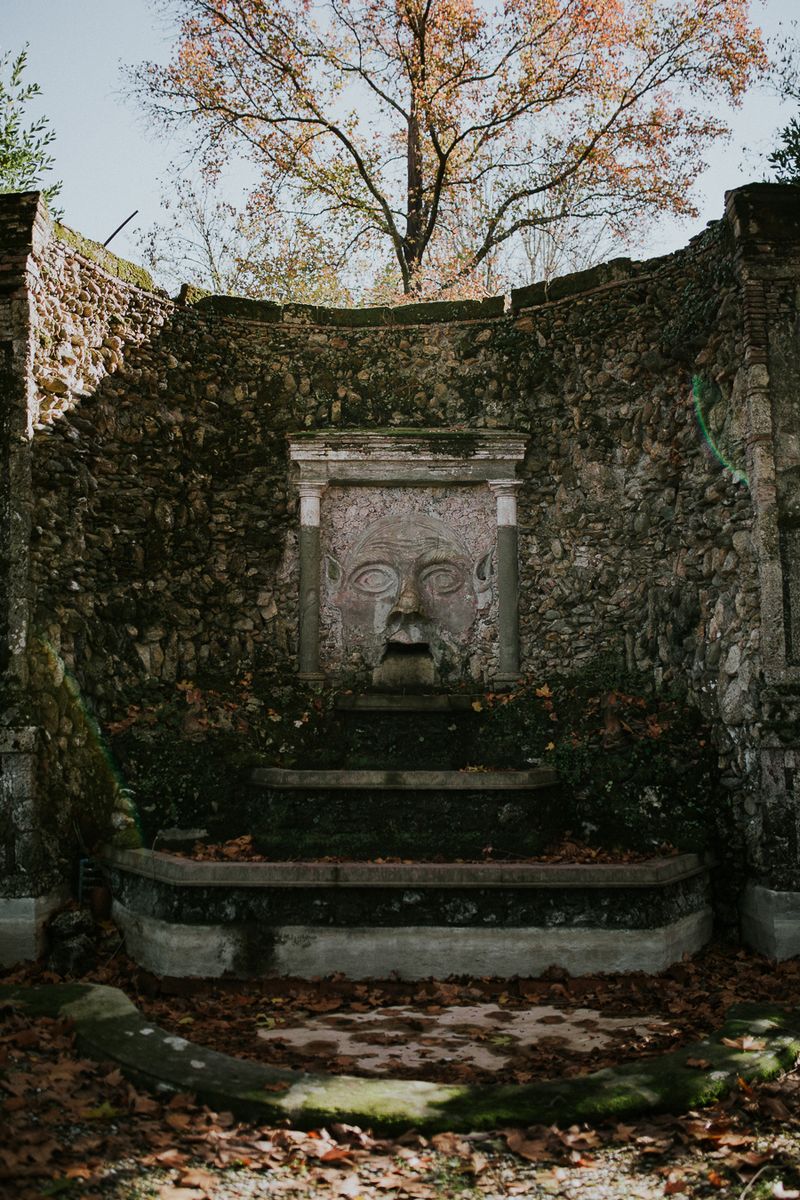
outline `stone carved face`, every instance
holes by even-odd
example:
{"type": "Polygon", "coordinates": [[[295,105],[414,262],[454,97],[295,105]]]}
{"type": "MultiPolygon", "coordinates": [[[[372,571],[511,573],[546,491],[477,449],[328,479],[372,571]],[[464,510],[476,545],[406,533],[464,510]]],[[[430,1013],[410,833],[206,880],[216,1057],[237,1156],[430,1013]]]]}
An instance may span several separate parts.
{"type": "Polygon", "coordinates": [[[456,532],[438,518],[417,513],[379,519],[357,539],[343,564],[328,557],[328,577],[337,589],[332,601],[341,611],[345,645],[362,648],[368,660],[376,664],[386,647],[427,645],[437,660],[444,646],[466,642],[478,612],[490,599],[491,550],[474,563],[456,532]]]}

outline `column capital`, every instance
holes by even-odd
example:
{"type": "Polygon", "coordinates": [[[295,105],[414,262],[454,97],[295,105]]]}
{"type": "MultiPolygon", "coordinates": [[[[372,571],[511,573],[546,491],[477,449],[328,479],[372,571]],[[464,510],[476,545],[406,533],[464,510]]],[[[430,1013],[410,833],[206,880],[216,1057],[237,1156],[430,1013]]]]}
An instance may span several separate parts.
{"type": "Polygon", "coordinates": [[[522,480],[510,479],[508,480],[487,480],[488,485],[496,499],[497,526],[517,526],[517,502],[516,491],[521,486],[522,480]]]}
{"type": "Polygon", "coordinates": [[[320,501],[322,492],[326,485],[324,481],[302,481],[297,484],[300,498],[300,521],[301,527],[319,527],[320,521],[320,501]]]}
{"type": "Polygon", "coordinates": [[[498,496],[514,496],[518,488],[522,486],[523,481],[519,479],[505,479],[501,480],[487,480],[487,484],[493,493],[498,496]]]}
{"type": "Polygon", "coordinates": [[[297,486],[299,495],[302,497],[309,497],[320,496],[326,485],[326,481],[310,481],[304,480],[298,482],[297,486]]]}

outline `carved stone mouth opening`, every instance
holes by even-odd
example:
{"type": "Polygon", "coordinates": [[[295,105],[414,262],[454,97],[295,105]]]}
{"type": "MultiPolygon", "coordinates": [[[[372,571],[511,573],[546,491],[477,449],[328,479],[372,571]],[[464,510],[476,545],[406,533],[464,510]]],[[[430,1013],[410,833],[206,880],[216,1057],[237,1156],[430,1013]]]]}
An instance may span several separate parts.
{"type": "Polygon", "coordinates": [[[373,685],[389,689],[402,689],[418,687],[428,687],[438,682],[438,674],[429,642],[389,641],[385,645],[380,664],[373,672],[373,685]]]}
{"type": "Polygon", "coordinates": [[[391,639],[386,644],[382,658],[384,662],[388,656],[408,656],[419,655],[432,657],[430,646],[428,643],[420,642],[411,642],[391,639]]]}

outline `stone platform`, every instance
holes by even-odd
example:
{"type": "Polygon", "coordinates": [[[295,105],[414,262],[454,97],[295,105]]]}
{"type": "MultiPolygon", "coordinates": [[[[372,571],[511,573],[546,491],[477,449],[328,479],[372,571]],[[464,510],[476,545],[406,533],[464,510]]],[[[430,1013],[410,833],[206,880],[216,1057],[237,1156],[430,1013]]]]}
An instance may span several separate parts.
{"type": "Polygon", "coordinates": [[[689,854],[628,865],[581,865],[514,863],[217,862],[197,861],[157,851],[131,850],[111,852],[106,859],[115,898],[114,916],[125,934],[129,954],[158,975],[207,977],[289,975],[309,978],[339,972],[353,978],[385,977],[394,972],[407,979],[456,975],[535,976],[554,964],[574,974],[636,970],[656,972],[703,946],[711,931],[708,873],[698,856],[689,854]]]}

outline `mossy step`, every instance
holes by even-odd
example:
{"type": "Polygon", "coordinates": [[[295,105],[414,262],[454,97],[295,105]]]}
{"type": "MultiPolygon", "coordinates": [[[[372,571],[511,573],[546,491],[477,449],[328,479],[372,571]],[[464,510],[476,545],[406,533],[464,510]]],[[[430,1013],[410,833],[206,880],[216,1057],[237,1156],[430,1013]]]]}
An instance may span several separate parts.
{"type": "Polygon", "coordinates": [[[191,1092],[210,1105],[261,1122],[278,1122],[308,1128],[336,1120],[392,1134],[413,1127],[420,1132],[486,1130],[543,1123],[567,1124],[610,1117],[629,1118],[656,1111],[683,1112],[713,1103],[741,1084],[769,1080],[793,1066],[800,1052],[800,1011],[767,1004],[743,1005],[729,1009],[724,1026],[710,1037],[654,1059],[635,1061],[582,1076],[518,1085],[483,1087],[435,1084],[430,1081],[314,1074],[264,1066],[206,1049],[150,1024],[120,990],[98,985],[49,985],[36,987],[0,986],[0,1002],[16,1004],[33,1015],[61,1016],[74,1021],[79,1049],[94,1058],[115,1061],[129,1078],[162,1091],[191,1092]],[[746,1037],[755,1038],[761,1049],[745,1051],[732,1044],[746,1037]],[[707,1061],[707,1067],[689,1066],[692,1061],[707,1061]]]}
{"type": "Polygon", "coordinates": [[[452,791],[467,792],[500,791],[531,791],[553,787],[558,781],[557,771],[549,768],[536,768],[529,770],[489,771],[431,770],[362,770],[358,769],[310,770],[295,770],[279,768],[255,768],[251,774],[251,781],[254,785],[271,789],[402,791],[452,791]]]}
{"type": "Polygon", "coordinates": [[[408,888],[459,889],[470,887],[484,889],[644,889],[675,884],[702,874],[706,868],[698,854],[677,855],[630,863],[422,862],[393,863],[375,862],[222,861],[195,859],[146,848],[128,849],[109,848],[103,856],[104,863],[158,882],[192,887],[285,889],[334,888],[404,889],[408,888]]]}
{"type": "Polygon", "coordinates": [[[478,697],[461,693],[454,694],[392,693],[367,692],[359,694],[342,694],[336,697],[335,708],[340,712],[357,714],[410,712],[411,713],[471,713],[475,711],[472,705],[481,703],[478,697]]]}
{"type": "Polygon", "coordinates": [[[548,769],[514,772],[321,770],[308,772],[261,767],[252,773],[255,801],[251,806],[247,827],[257,850],[272,858],[304,859],[331,856],[343,858],[437,858],[444,861],[483,859],[487,846],[506,855],[529,856],[540,854],[562,833],[563,805],[556,773],[548,769]]]}

